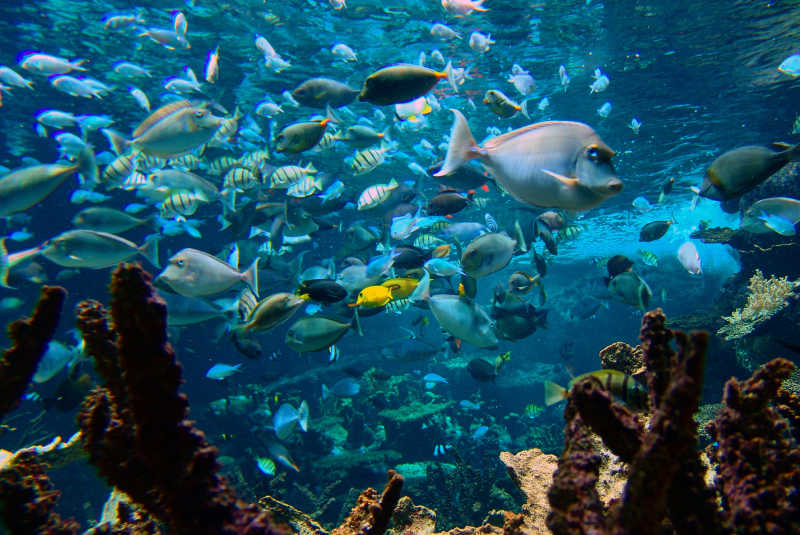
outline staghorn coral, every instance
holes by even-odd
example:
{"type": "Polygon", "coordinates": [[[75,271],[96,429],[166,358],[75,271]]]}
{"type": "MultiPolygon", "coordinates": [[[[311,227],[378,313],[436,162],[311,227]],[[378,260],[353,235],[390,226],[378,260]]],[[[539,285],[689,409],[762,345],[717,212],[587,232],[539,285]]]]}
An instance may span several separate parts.
{"type": "Polygon", "coordinates": [[[724,335],[726,340],[736,340],[749,334],[760,324],[764,322],[782,310],[787,304],[787,298],[793,295],[796,283],[789,281],[787,277],[777,278],[773,275],[766,279],[761,271],[756,269],[749,282],[748,287],[749,292],[745,306],[739,309],[734,310],[731,315],[721,317],[726,323],[716,333],[724,335]]]}

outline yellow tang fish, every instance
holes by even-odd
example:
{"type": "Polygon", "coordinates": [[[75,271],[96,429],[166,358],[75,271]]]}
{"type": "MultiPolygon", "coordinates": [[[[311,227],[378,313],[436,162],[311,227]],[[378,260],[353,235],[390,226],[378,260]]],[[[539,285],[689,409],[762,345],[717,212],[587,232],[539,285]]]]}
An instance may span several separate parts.
{"type": "Polygon", "coordinates": [[[348,305],[351,307],[376,308],[383,307],[392,300],[392,288],[388,288],[383,286],[377,285],[379,286],[370,286],[362,289],[358,296],[357,301],[348,305]]]}
{"type": "Polygon", "coordinates": [[[406,277],[402,277],[398,278],[394,278],[383,281],[380,285],[391,290],[391,295],[392,299],[404,299],[409,297],[417,286],[419,281],[415,279],[406,277]]]}

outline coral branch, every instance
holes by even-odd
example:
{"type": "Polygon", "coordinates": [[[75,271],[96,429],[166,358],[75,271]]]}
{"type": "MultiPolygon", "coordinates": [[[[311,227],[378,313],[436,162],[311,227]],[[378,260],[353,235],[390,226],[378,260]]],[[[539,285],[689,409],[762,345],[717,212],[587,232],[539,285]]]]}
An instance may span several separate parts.
{"type": "Polygon", "coordinates": [[[738,533],[800,533],[800,467],[800,451],[796,440],[787,428],[787,423],[770,403],[775,398],[783,380],[789,376],[795,365],[785,359],[776,359],[761,367],[751,378],[741,384],[733,378],[725,385],[724,406],[710,427],[719,445],[717,457],[720,466],[717,481],[724,495],[730,523],[736,526],[738,533]]]}
{"type": "Polygon", "coordinates": [[[86,400],[78,418],[91,462],[99,466],[102,475],[114,486],[124,491],[168,526],[174,535],[262,534],[275,532],[267,513],[237,499],[223,478],[218,475],[217,450],[207,443],[202,433],[187,419],[188,400],[177,391],[181,383],[181,370],[166,336],[166,306],[152,288],[150,276],[138,266],[123,265],[114,272],[111,286],[114,333],[108,330],[103,309],[94,303],[85,303],[80,309],[79,327],[93,337],[89,345],[96,360],[96,367],[106,380],[106,389],[97,390],[86,400]]]}
{"type": "Polygon", "coordinates": [[[15,408],[36,370],[38,363],[46,351],[57,327],[63,303],[66,297],[66,291],[60,287],[44,286],[32,317],[26,320],[19,320],[10,324],[8,328],[9,337],[13,343],[13,347],[4,352],[0,365],[0,421],[4,415],[15,408]]]}
{"type": "Polygon", "coordinates": [[[330,535],[382,535],[388,527],[393,512],[402,495],[403,477],[392,470],[388,471],[388,482],[379,498],[375,489],[369,488],[362,492],[358,499],[356,504],[347,518],[341,525],[332,531],[330,535]]]}

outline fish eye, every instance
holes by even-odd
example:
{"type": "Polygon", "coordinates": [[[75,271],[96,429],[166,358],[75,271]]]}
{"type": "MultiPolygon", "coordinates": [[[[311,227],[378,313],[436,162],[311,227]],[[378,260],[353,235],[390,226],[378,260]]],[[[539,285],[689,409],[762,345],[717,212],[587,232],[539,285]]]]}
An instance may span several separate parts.
{"type": "Polygon", "coordinates": [[[196,110],[195,112],[195,116],[199,118],[199,117],[203,117],[206,113],[206,110],[196,110]]]}
{"type": "Polygon", "coordinates": [[[588,151],[587,152],[587,156],[592,160],[598,160],[600,155],[597,147],[590,147],[588,151]]]}
{"type": "Polygon", "coordinates": [[[184,267],[185,263],[185,260],[183,259],[179,259],[176,261],[176,265],[179,267],[184,267]]]}

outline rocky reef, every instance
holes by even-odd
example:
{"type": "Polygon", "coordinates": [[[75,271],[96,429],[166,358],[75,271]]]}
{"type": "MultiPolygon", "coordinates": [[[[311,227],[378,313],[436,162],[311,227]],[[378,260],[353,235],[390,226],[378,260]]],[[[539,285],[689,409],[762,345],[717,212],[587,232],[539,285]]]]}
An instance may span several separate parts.
{"type": "MultiPolygon", "coordinates": [[[[780,358],[761,366],[748,381],[728,380],[721,405],[708,414],[706,431],[715,442],[700,450],[696,417],[701,399],[708,333],[671,331],[660,309],[643,316],[640,347],[616,345],[603,351],[608,365],[640,368],[649,390],[649,411],[637,414],[615,401],[598,380],[588,378],[572,387],[565,410],[564,450],[559,458],[536,449],[499,455],[525,499],[519,511],[489,510],[481,525],[450,529],[447,534],[566,534],[757,533],[787,534],[800,532],[800,493],[789,491],[800,487],[800,397],[781,387],[795,366],[780,358]]],[[[326,535],[322,526],[300,511],[270,495],[253,504],[239,498],[221,472],[216,449],[187,417],[189,401],[180,391],[181,371],[166,335],[166,307],[151,285],[150,276],[136,265],[123,265],[113,273],[110,313],[98,302],[88,300],[78,307],[78,325],[104,384],[85,398],[78,419],[81,434],[70,441],[4,455],[0,461],[0,518],[10,534],[77,534],[83,531],[75,520],[64,520],[54,511],[59,494],[47,474],[47,465],[71,458],[79,447],[115,491],[104,522],[83,532],[92,533],[248,534],[285,533],[326,535]]],[[[357,498],[352,511],[332,535],[429,534],[435,532],[436,512],[403,496],[403,476],[391,470],[383,492],[368,488],[357,498]]],[[[14,346],[4,354],[0,367],[3,415],[14,408],[57,326],[65,291],[46,287],[32,318],[9,326],[14,346]]]]}

